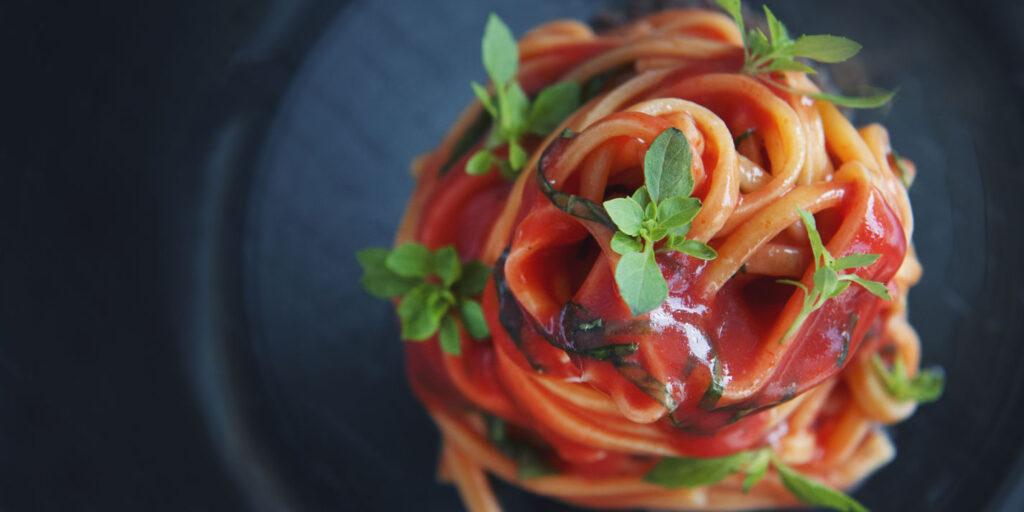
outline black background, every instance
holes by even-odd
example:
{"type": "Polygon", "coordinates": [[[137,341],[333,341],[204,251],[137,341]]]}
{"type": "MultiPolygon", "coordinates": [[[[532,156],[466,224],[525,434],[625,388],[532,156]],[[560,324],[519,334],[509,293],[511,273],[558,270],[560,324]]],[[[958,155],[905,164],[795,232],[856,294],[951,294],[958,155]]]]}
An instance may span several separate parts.
{"type": "MultiPolygon", "coordinates": [[[[243,113],[243,137],[260,137],[308,49],[345,6],[334,2],[205,2],[69,3],[7,2],[0,5],[0,53],[3,57],[0,163],[4,184],[0,189],[0,415],[0,508],[7,510],[226,510],[252,508],[264,497],[288,504],[330,502],[302,497],[310,488],[286,461],[279,464],[290,477],[279,492],[252,483],[274,475],[237,475],[239,463],[228,446],[237,439],[222,436],[204,391],[213,361],[193,354],[207,329],[242,331],[230,304],[211,314],[216,327],[197,317],[197,303],[218,309],[218,295],[197,299],[193,282],[207,270],[196,252],[216,250],[201,244],[211,238],[231,247],[242,235],[209,227],[203,198],[211,193],[206,175],[215,145],[213,134],[227,118],[243,113]]],[[[987,1],[964,8],[942,4],[972,37],[970,44],[985,54],[991,90],[1021,94],[1023,69],[1020,2],[987,1]]],[[[980,148],[978,159],[990,171],[988,187],[1021,185],[1012,148],[980,148]]],[[[1019,381],[979,384],[977,392],[991,393],[1016,412],[1002,421],[1021,425],[1019,381]]],[[[1005,228],[1007,242],[983,257],[988,268],[1020,264],[1006,255],[1020,247],[1020,228],[1005,228]]],[[[991,458],[1000,480],[1021,474],[1014,465],[1021,442],[1019,431],[1000,456],[991,458]]],[[[975,113],[1007,120],[1004,140],[1020,133],[1021,102],[1010,102],[1004,111],[975,113]]],[[[247,419],[269,413],[242,397],[236,405],[247,419]]],[[[1020,203],[985,225],[1014,226],[1020,203]]],[[[1020,312],[1024,296],[1014,287],[1005,310],[1020,312]]],[[[263,422],[255,421],[249,438],[263,439],[263,422]]],[[[994,496],[1018,504],[1024,501],[1019,492],[994,496]]],[[[270,446],[259,456],[275,459],[283,447],[270,446]]],[[[1006,272],[1010,287],[1020,284],[1020,271],[1006,272]]],[[[228,215],[236,215],[231,191],[225,192],[228,215]]],[[[243,277],[229,274],[220,278],[229,283],[243,277]]],[[[977,497],[962,503],[984,503],[977,497]]],[[[968,485],[983,483],[978,475],[968,485]]]]}

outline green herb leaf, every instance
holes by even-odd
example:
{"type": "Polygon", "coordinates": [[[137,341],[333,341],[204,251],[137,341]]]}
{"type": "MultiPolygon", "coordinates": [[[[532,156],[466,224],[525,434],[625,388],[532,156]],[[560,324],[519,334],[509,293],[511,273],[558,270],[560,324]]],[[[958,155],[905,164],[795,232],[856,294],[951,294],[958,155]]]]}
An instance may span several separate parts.
{"type": "Polygon", "coordinates": [[[711,260],[717,258],[717,251],[711,247],[704,243],[696,240],[684,240],[681,246],[675,250],[703,260],[711,260]]]}
{"type": "Polygon", "coordinates": [[[803,35],[793,43],[791,50],[793,56],[804,57],[824,63],[835,63],[845,61],[857,54],[862,49],[861,45],[849,39],[843,37],[830,35],[803,35]]]}
{"type": "Polygon", "coordinates": [[[519,55],[517,45],[507,25],[496,15],[496,14],[491,13],[487,22],[482,42],[483,63],[489,75],[496,86],[500,86],[513,79],[517,71],[519,55]]]}
{"type": "Polygon", "coordinates": [[[773,463],[781,478],[783,484],[795,497],[808,504],[826,507],[841,511],[860,512],[869,512],[864,506],[849,496],[801,474],[783,464],[776,457],[773,463]]]}
{"type": "Polygon", "coordinates": [[[636,236],[639,232],[644,215],[643,209],[631,198],[617,198],[604,202],[603,206],[620,231],[632,236],[636,236]]]}
{"type": "Polygon", "coordinates": [[[717,0],[719,5],[733,18],[737,25],[741,36],[745,36],[746,33],[743,20],[741,2],[740,0],[717,0]]]}
{"type": "Polygon", "coordinates": [[[667,284],[655,260],[653,251],[648,250],[640,253],[630,253],[623,255],[616,267],[615,276],[621,295],[630,308],[632,315],[637,316],[646,313],[660,306],[668,296],[667,284]]]}
{"type": "Polygon", "coordinates": [[[447,311],[449,306],[445,301],[438,288],[430,283],[422,283],[408,292],[402,300],[397,309],[402,324],[401,339],[411,341],[422,341],[431,337],[440,327],[441,319],[447,311]]]}
{"type": "Polygon", "coordinates": [[[458,256],[453,246],[445,246],[433,252],[433,264],[434,274],[440,278],[445,288],[449,287],[457,281],[461,277],[462,269],[458,256]]]}
{"type": "Polygon", "coordinates": [[[652,201],[659,202],[663,199],[673,198],[679,196],[688,196],[692,191],[694,183],[691,170],[692,162],[692,156],[689,143],[682,131],[673,127],[664,131],[656,137],[645,154],[644,165],[645,186],[652,201]]]}
{"type": "Polygon", "coordinates": [[[778,20],[770,9],[765,5],[763,7],[768,25],[772,43],[777,51],[780,45],[789,42],[789,37],[787,29],[782,22],[778,20]]]}
{"type": "Polygon", "coordinates": [[[647,206],[652,202],[645,186],[642,186],[634,192],[631,196],[632,199],[643,208],[647,208],[647,206]]]}
{"type": "Polygon", "coordinates": [[[498,113],[497,109],[490,95],[484,86],[472,80],[471,86],[475,94],[487,112],[493,117],[497,117],[498,113]]]}
{"type": "Polygon", "coordinates": [[[478,261],[474,260],[464,264],[462,268],[462,276],[456,284],[454,288],[455,292],[464,296],[473,296],[482,292],[490,276],[492,271],[490,267],[478,261]]]}
{"type": "Polygon", "coordinates": [[[381,248],[368,248],[357,252],[357,258],[364,271],[361,282],[364,288],[372,295],[378,298],[394,298],[405,294],[418,283],[417,279],[400,276],[387,268],[385,261],[391,251],[381,248]]]}
{"type": "Polygon", "coordinates": [[[484,149],[476,152],[466,164],[466,173],[474,175],[480,175],[485,174],[490,171],[494,164],[496,159],[494,155],[488,150],[484,149]]]}
{"type": "Polygon", "coordinates": [[[789,91],[816,99],[828,101],[834,104],[851,108],[866,109],[870,109],[879,107],[889,102],[895,95],[897,91],[884,91],[870,96],[858,97],[853,97],[805,91],[789,91]]]}
{"type": "Polygon", "coordinates": [[[481,340],[487,338],[490,334],[481,305],[473,299],[465,299],[459,302],[459,314],[463,324],[467,331],[474,340],[481,340]]]}
{"type": "Polygon", "coordinates": [[[892,298],[888,291],[887,287],[881,283],[864,279],[852,274],[841,276],[861,286],[871,293],[885,300],[891,300],[892,298]]]}
{"type": "Polygon", "coordinates": [[[761,480],[766,473],[771,459],[771,449],[767,448],[757,451],[747,465],[745,469],[746,476],[743,483],[743,492],[747,493],[755,484],[761,480]]]}
{"type": "Polygon", "coordinates": [[[432,273],[432,260],[430,250],[418,243],[406,243],[393,250],[386,258],[385,263],[388,269],[401,276],[408,277],[425,277],[432,273]]]}
{"type": "Polygon", "coordinates": [[[851,255],[837,259],[833,268],[836,270],[844,270],[852,268],[863,267],[869,266],[878,260],[882,256],[879,254],[851,254],[851,255]]]}
{"type": "Polygon", "coordinates": [[[701,200],[691,197],[677,196],[663,201],[659,204],[657,214],[657,221],[659,225],[669,229],[679,227],[690,223],[699,212],[701,208],[701,200]]]}
{"type": "Polygon", "coordinates": [[[613,236],[610,242],[610,248],[617,253],[623,255],[630,253],[639,252],[642,248],[642,243],[635,238],[628,235],[618,230],[613,236]]]}
{"type": "Polygon", "coordinates": [[[580,102],[580,85],[576,82],[559,82],[544,89],[539,93],[530,109],[527,124],[527,131],[536,135],[545,136],[552,132],[559,124],[575,111],[580,102]]]}
{"type": "Polygon", "coordinates": [[[442,351],[448,354],[459,356],[461,352],[460,342],[458,328],[452,316],[449,314],[443,317],[440,324],[439,343],[442,351]]]}
{"type": "Polygon", "coordinates": [[[895,151],[892,151],[892,158],[900,179],[905,188],[909,189],[913,182],[913,178],[908,168],[904,162],[902,157],[895,151]]]}
{"type": "Polygon", "coordinates": [[[741,452],[736,454],[722,457],[710,458],[665,457],[645,475],[644,481],[668,488],[697,487],[714,484],[740,470],[743,465],[751,459],[751,452],[741,452]]]}
{"type": "Polygon", "coordinates": [[[513,169],[521,169],[526,163],[528,156],[525,150],[524,150],[515,139],[509,141],[509,163],[513,169]]]}
{"type": "Polygon", "coordinates": [[[506,94],[499,97],[500,113],[499,117],[502,133],[505,139],[511,142],[515,140],[519,135],[525,131],[530,100],[517,82],[512,82],[507,87],[506,94]]]}
{"type": "Polygon", "coordinates": [[[898,357],[894,359],[892,371],[887,371],[884,364],[877,353],[872,358],[872,363],[879,376],[882,380],[887,392],[896,399],[906,401],[911,400],[919,402],[930,402],[937,401],[941,396],[944,390],[944,384],[945,378],[944,371],[940,368],[921,369],[913,379],[908,378],[902,362],[898,357]]]}
{"type": "Polygon", "coordinates": [[[762,68],[764,72],[783,71],[793,71],[802,72],[810,74],[816,74],[817,70],[799,62],[788,58],[776,58],[769,64],[763,68],[762,68]]]}

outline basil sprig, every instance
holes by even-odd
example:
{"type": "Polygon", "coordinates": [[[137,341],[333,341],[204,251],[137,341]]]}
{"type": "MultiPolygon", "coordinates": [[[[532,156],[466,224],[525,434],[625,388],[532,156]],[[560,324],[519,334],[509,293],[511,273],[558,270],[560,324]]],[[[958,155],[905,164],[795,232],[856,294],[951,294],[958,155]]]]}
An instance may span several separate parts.
{"type": "Polygon", "coordinates": [[[456,319],[460,320],[471,337],[480,340],[490,335],[480,303],[472,298],[482,292],[491,273],[491,268],[478,261],[460,262],[454,247],[448,246],[432,251],[419,243],[406,243],[393,250],[381,248],[368,248],[357,252],[357,258],[365,271],[360,282],[369,294],[379,298],[402,298],[397,310],[401,323],[401,339],[409,341],[423,341],[438,333],[440,346],[447,354],[461,355],[456,319]]]}
{"type": "Polygon", "coordinates": [[[929,402],[937,401],[941,396],[944,390],[945,375],[943,370],[939,367],[920,370],[914,378],[909,378],[901,360],[897,356],[894,360],[891,371],[887,370],[879,355],[875,354],[872,358],[872,363],[877,373],[881,379],[887,392],[894,398],[904,401],[929,402]]]}
{"type": "Polygon", "coordinates": [[[836,260],[824,245],[817,229],[814,217],[808,212],[798,207],[797,209],[802,219],[811,245],[815,268],[810,289],[801,282],[781,278],[777,282],[796,286],[803,290],[805,296],[802,308],[793,323],[779,341],[781,344],[796,332],[811,313],[821,307],[828,300],[841,294],[854,282],[876,296],[885,300],[892,300],[885,284],[861,278],[854,273],[839,274],[839,271],[869,266],[880,258],[880,254],[853,254],[836,260]]]}
{"type": "Polygon", "coordinates": [[[645,475],[644,480],[670,489],[686,487],[700,487],[714,484],[735,473],[744,472],[743,492],[748,492],[767,472],[770,464],[776,469],[784,486],[794,496],[807,504],[826,507],[841,511],[860,512],[867,512],[866,508],[853,498],[818,481],[800,473],[781,462],[768,447],[757,450],[741,452],[727,456],[711,458],[665,457],[645,475]]]}
{"type": "Polygon", "coordinates": [[[482,41],[482,55],[484,66],[494,87],[494,96],[490,95],[484,86],[476,82],[471,83],[473,90],[485,109],[494,120],[484,148],[476,152],[467,162],[466,173],[477,175],[486,174],[496,165],[504,178],[513,179],[527,162],[528,154],[518,141],[525,133],[546,136],[577,108],[580,102],[580,85],[575,82],[560,82],[542,89],[532,103],[515,78],[519,62],[518,46],[507,25],[495,14],[490,13],[482,41]],[[504,144],[508,144],[508,159],[498,158],[491,150],[504,144]]]}
{"type": "Polygon", "coordinates": [[[615,277],[620,293],[634,316],[646,313],[660,306],[668,296],[667,284],[655,260],[655,243],[666,240],[657,252],[678,251],[706,260],[717,257],[716,251],[705,243],[684,238],[701,207],[700,200],[690,196],[693,190],[692,157],[689,144],[684,134],[676,128],[669,128],[657,136],[644,155],[644,185],[629,197],[612,199],[602,204],[618,229],[610,243],[612,250],[622,255],[615,269],[615,277]]]}
{"type": "MultiPolygon", "coordinates": [[[[778,20],[766,5],[764,9],[770,35],[765,35],[758,27],[745,31],[740,0],[718,0],[719,5],[733,17],[743,38],[745,59],[741,72],[754,76],[777,71],[794,71],[815,74],[815,69],[795,59],[806,58],[817,62],[828,63],[844,62],[858,53],[863,46],[847,38],[831,35],[803,35],[795,40],[791,38],[784,24],[778,20]]],[[[887,103],[896,92],[884,91],[865,97],[852,97],[808,91],[796,90],[772,80],[765,80],[771,85],[789,92],[853,108],[875,108],[887,103]]]]}

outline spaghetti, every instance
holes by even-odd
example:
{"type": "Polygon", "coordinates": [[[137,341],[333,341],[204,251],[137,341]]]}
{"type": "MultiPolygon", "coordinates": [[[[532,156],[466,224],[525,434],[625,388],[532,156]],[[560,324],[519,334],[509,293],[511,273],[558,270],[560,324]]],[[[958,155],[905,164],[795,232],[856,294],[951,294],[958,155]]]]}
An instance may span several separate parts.
{"type": "MultiPolygon", "coordinates": [[[[527,156],[523,170],[510,181],[497,172],[475,175],[463,172],[475,151],[487,146],[487,105],[477,100],[467,107],[437,149],[413,162],[418,183],[396,236],[397,245],[415,242],[431,249],[453,246],[462,261],[478,260],[494,269],[479,299],[489,335],[476,341],[462,321],[454,349],[443,349],[435,336],[423,343],[406,343],[408,379],[444,437],[439,474],[455,484],[470,511],[500,510],[487,481],[487,473],[551,498],[597,508],[734,509],[787,506],[798,503],[782,469],[769,471],[751,488],[744,484],[743,462],[708,485],[666,486],[650,476],[664,460],[717,460],[767,449],[779,465],[833,488],[848,488],[891,459],[895,451],[881,427],[912,415],[916,402],[891,396],[875,365],[900,363],[910,378],[918,373],[921,345],[906,317],[906,294],[922,273],[910,243],[913,221],[904,179],[914,165],[893,155],[885,128],[875,124],[856,130],[831,102],[788,91],[819,91],[802,71],[776,71],[764,76],[744,74],[744,38],[730,17],[704,9],[662,11],[601,34],[576,21],[555,21],[531,30],[518,44],[518,83],[529,98],[555,82],[583,83],[584,102],[545,135],[523,134],[517,141],[527,156]],[[656,262],[668,286],[668,299],[648,314],[633,316],[621,297],[614,273],[621,256],[611,248],[616,226],[567,207],[568,199],[596,207],[608,199],[628,196],[644,184],[644,156],[653,140],[670,127],[684,133],[692,156],[693,195],[702,205],[685,237],[714,247],[718,257],[707,261],[674,251],[658,251],[656,262]],[[806,290],[815,285],[816,262],[799,211],[811,212],[828,252],[837,257],[877,253],[877,261],[855,270],[860,277],[883,283],[893,300],[884,300],[854,285],[809,314],[793,336],[783,336],[800,313],[806,290]],[[802,282],[803,290],[777,280],[802,282]]],[[[510,157],[511,147],[493,144],[495,158],[510,157]]]]}

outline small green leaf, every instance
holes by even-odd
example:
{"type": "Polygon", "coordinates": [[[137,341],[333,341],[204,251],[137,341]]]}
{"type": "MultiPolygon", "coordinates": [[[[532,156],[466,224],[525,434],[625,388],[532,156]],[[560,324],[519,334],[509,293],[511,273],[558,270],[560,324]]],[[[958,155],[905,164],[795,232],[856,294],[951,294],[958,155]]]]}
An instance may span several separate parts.
{"type": "Polygon", "coordinates": [[[777,49],[781,45],[790,41],[787,29],[782,22],[778,20],[769,8],[765,5],[763,6],[771,38],[772,46],[777,49]]]}
{"type": "Polygon", "coordinates": [[[615,273],[616,282],[619,288],[620,294],[629,307],[634,317],[644,314],[660,306],[668,296],[667,284],[655,260],[653,251],[648,250],[644,252],[624,254],[619,261],[615,273]]]}
{"type": "Polygon", "coordinates": [[[644,214],[643,209],[631,198],[618,198],[603,202],[603,205],[608,214],[621,232],[631,236],[636,236],[640,229],[644,214]]]}
{"type": "Polygon", "coordinates": [[[697,487],[714,484],[735,473],[751,458],[751,452],[741,452],[736,454],[722,457],[710,458],[665,457],[644,476],[644,481],[668,488],[697,487]]]}
{"type": "Polygon", "coordinates": [[[464,327],[473,339],[478,340],[487,338],[490,334],[481,305],[476,301],[469,299],[465,299],[459,302],[459,314],[464,327]]]}
{"type": "Polygon", "coordinates": [[[617,253],[623,255],[630,253],[639,252],[642,248],[642,243],[635,238],[628,235],[618,230],[613,236],[610,242],[610,248],[617,253]]]}
{"type": "Polygon", "coordinates": [[[659,202],[665,199],[681,196],[688,196],[692,191],[694,185],[691,168],[692,164],[692,156],[689,143],[682,131],[673,127],[665,130],[654,139],[645,154],[644,161],[644,173],[647,192],[653,202],[659,202]]]}
{"type": "Polygon", "coordinates": [[[580,85],[576,82],[559,82],[544,89],[539,93],[530,109],[527,122],[527,131],[541,136],[545,136],[552,132],[558,125],[578,108],[580,100],[580,85]]]}
{"type": "Polygon", "coordinates": [[[772,49],[771,44],[765,34],[759,28],[749,29],[747,39],[752,56],[765,56],[770,54],[772,49]]]}
{"type": "Polygon", "coordinates": [[[491,13],[486,24],[482,44],[483,63],[489,75],[496,86],[500,86],[511,80],[517,72],[519,56],[516,42],[506,24],[496,15],[496,14],[491,13]]]}
{"type": "Polygon", "coordinates": [[[481,293],[492,273],[492,268],[476,260],[472,260],[464,264],[462,268],[462,276],[454,286],[454,290],[459,294],[465,296],[472,296],[481,293]]]}
{"type": "Polygon", "coordinates": [[[880,254],[852,254],[835,260],[833,267],[836,271],[869,266],[878,260],[881,256],[880,254]]]}
{"type": "Polygon", "coordinates": [[[771,459],[771,450],[767,448],[756,452],[753,458],[747,465],[745,469],[746,476],[743,483],[743,492],[747,493],[757,482],[761,480],[766,473],[771,459]]]}
{"type": "Polygon", "coordinates": [[[685,240],[680,248],[676,250],[703,260],[711,260],[717,258],[717,251],[711,247],[704,243],[696,240],[685,240]]]}
{"type": "Polygon", "coordinates": [[[742,16],[741,0],[717,0],[719,5],[733,18],[737,25],[741,36],[746,34],[742,16]]]}
{"type": "Polygon", "coordinates": [[[657,218],[657,222],[662,226],[669,229],[681,226],[690,223],[699,212],[701,208],[701,200],[691,197],[674,197],[662,201],[658,207],[657,218]]]}
{"type": "Polygon", "coordinates": [[[826,507],[841,511],[858,512],[869,512],[864,506],[849,496],[801,474],[783,464],[776,457],[773,464],[781,477],[783,484],[795,497],[808,504],[826,507]]]}
{"type": "Polygon", "coordinates": [[[793,60],[790,58],[780,57],[772,60],[772,62],[761,69],[763,72],[786,71],[793,71],[802,72],[810,74],[816,74],[817,70],[800,62],[793,60]]]}
{"type": "Polygon", "coordinates": [[[851,274],[843,276],[846,280],[856,283],[864,288],[871,293],[885,300],[891,300],[892,298],[888,291],[887,287],[881,283],[864,279],[859,277],[854,274],[851,274]]]}
{"type": "Polygon", "coordinates": [[[459,279],[461,275],[462,269],[457,252],[453,246],[445,246],[433,252],[433,273],[441,279],[442,283],[445,287],[449,287],[459,279]]]}
{"type": "Polygon", "coordinates": [[[508,86],[505,94],[499,98],[499,103],[501,132],[505,139],[510,141],[515,139],[525,131],[529,106],[529,99],[524,92],[518,82],[512,82],[508,86]]]}
{"type": "MultiPolygon", "coordinates": [[[[874,95],[862,97],[851,97],[806,91],[789,90],[792,92],[820,100],[828,101],[837,105],[853,108],[866,109],[877,108],[889,102],[895,95],[896,91],[883,91],[874,95]]],[[[790,88],[783,88],[788,90],[790,88]]]]}
{"type": "Polygon", "coordinates": [[[788,279],[777,279],[776,282],[783,284],[787,284],[795,286],[803,290],[806,294],[808,290],[804,284],[800,282],[788,279]]]}
{"type": "Polygon", "coordinates": [[[441,319],[447,311],[449,306],[445,302],[438,288],[430,283],[422,283],[414,288],[405,295],[397,309],[401,322],[401,339],[411,341],[422,341],[427,339],[437,331],[440,325],[441,319]]]}
{"type": "Polygon", "coordinates": [[[940,368],[921,369],[913,379],[908,379],[901,360],[897,357],[894,361],[891,373],[887,371],[879,355],[875,354],[872,358],[872,363],[879,376],[882,380],[887,392],[896,399],[906,401],[911,400],[919,402],[933,402],[940,398],[944,390],[945,372],[940,368]]]}
{"type": "Polygon", "coordinates": [[[892,158],[900,179],[905,188],[909,189],[914,181],[908,168],[904,162],[904,160],[896,151],[892,151],[892,158]]]}
{"type": "Polygon", "coordinates": [[[815,219],[811,213],[798,207],[797,209],[805,227],[811,246],[815,265],[817,266],[821,263],[822,257],[826,250],[817,230],[815,219]]]}
{"type": "Polygon", "coordinates": [[[518,170],[523,168],[527,162],[528,156],[526,152],[515,139],[509,140],[509,163],[514,170],[518,170]]]}
{"type": "Polygon", "coordinates": [[[451,314],[443,316],[440,324],[439,343],[442,351],[448,354],[457,356],[461,355],[460,339],[457,325],[454,320],[451,314]]]}
{"type": "Polygon", "coordinates": [[[493,166],[496,158],[489,150],[484,149],[476,152],[469,160],[466,165],[466,173],[473,175],[480,175],[488,173],[493,166]]]}
{"type": "Polygon", "coordinates": [[[650,197],[648,194],[646,187],[642,186],[634,192],[631,196],[632,199],[643,208],[646,208],[651,202],[650,197]]]}
{"type": "Polygon", "coordinates": [[[400,276],[409,277],[425,277],[432,273],[432,259],[430,250],[418,243],[406,243],[393,250],[387,257],[385,261],[386,267],[400,276]]]}
{"type": "Polygon", "coordinates": [[[795,41],[791,49],[791,55],[808,58],[825,63],[836,63],[845,61],[857,54],[862,49],[861,45],[849,39],[840,36],[826,35],[803,35],[795,41]]]}
{"type": "Polygon", "coordinates": [[[357,252],[357,258],[365,273],[361,278],[361,283],[368,293],[378,298],[393,298],[403,295],[419,283],[419,279],[400,276],[387,268],[385,261],[390,251],[383,248],[367,248],[357,252]]]}
{"type": "Polygon", "coordinates": [[[475,94],[487,112],[493,117],[497,117],[498,113],[497,109],[490,95],[484,86],[472,80],[471,86],[475,94]]]}

